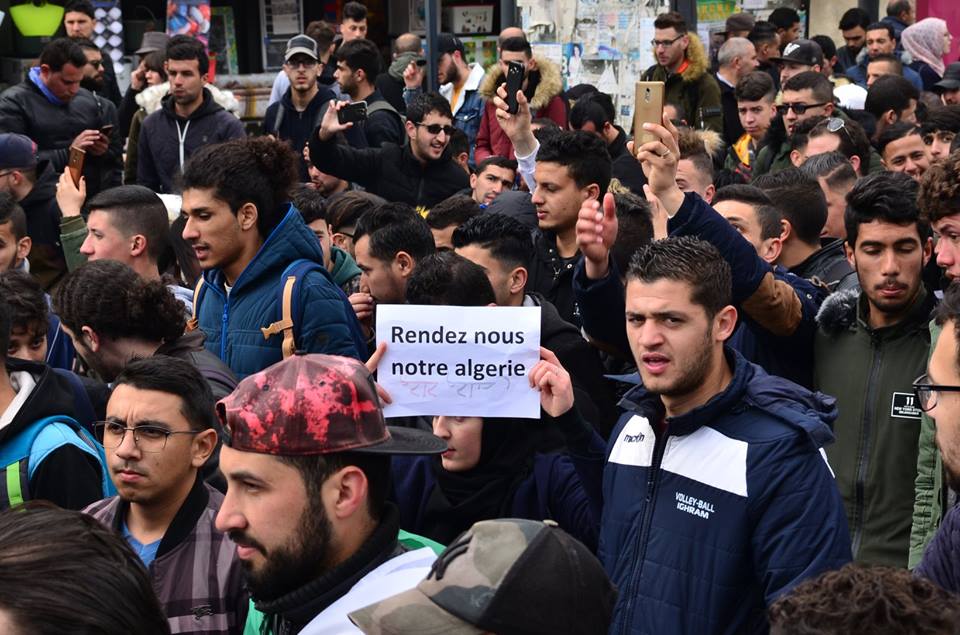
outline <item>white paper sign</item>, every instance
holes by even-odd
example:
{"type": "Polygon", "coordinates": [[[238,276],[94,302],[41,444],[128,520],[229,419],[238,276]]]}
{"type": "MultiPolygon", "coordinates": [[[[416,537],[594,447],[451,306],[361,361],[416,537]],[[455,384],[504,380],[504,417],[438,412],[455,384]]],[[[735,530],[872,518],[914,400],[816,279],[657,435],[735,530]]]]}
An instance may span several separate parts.
{"type": "Polygon", "coordinates": [[[527,375],[539,359],[540,327],[540,307],[481,307],[394,305],[378,305],[376,313],[376,340],[387,343],[387,352],[378,364],[377,382],[391,395],[393,403],[384,407],[384,417],[428,415],[540,418],[539,393],[529,387],[527,375]]]}

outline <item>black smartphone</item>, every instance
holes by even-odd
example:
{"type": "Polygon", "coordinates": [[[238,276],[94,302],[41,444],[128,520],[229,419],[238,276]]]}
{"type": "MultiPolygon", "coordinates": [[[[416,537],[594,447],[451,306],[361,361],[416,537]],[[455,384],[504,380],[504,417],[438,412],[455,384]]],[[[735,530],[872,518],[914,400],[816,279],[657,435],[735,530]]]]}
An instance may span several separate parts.
{"type": "Polygon", "coordinates": [[[112,124],[108,124],[100,127],[100,133],[105,137],[109,138],[115,126],[112,124]]]}
{"type": "Polygon", "coordinates": [[[511,114],[516,114],[519,108],[516,96],[517,92],[521,90],[525,72],[525,66],[521,62],[511,61],[508,64],[508,70],[506,80],[507,100],[508,112],[511,114]]]}
{"type": "Polygon", "coordinates": [[[351,122],[356,123],[364,121],[367,117],[367,101],[359,101],[350,103],[340,108],[337,113],[339,123],[344,124],[351,122]]]}

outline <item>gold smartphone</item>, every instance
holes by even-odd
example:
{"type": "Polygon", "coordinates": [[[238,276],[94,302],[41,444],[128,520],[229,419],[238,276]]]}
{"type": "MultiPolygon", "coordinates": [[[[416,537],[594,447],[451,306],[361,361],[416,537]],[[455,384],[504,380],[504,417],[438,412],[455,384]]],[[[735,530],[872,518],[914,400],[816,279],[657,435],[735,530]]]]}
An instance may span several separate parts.
{"type": "Polygon", "coordinates": [[[69,150],[68,170],[74,183],[75,187],[79,188],[80,180],[82,174],[85,156],[85,151],[81,149],[71,146],[69,150]]]}
{"type": "Polygon", "coordinates": [[[633,127],[635,143],[636,148],[645,143],[656,140],[658,138],[642,128],[644,123],[654,123],[662,126],[662,121],[664,102],[664,83],[657,81],[640,81],[635,83],[635,97],[633,127]]]}

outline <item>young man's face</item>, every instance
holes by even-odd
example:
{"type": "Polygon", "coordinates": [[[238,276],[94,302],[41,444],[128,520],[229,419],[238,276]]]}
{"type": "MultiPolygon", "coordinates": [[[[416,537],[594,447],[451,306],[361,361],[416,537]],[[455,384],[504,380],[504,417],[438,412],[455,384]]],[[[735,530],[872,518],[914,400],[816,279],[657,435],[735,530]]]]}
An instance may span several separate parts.
{"type": "Polygon", "coordinates": [[[325,219],[320,218],[315,220],[307,225],[314,233],[320,243],[323,254],[324,262],[325,267],[329,270],[331,266],[331,250],[332,242],[329,227],[325,219]]]}
{"type": "Polygon", "coordinates": [[[771,251],[769,246],[775,239],[762,239],[762,230],[759,218],[753,205],[739,201],[731,200],[725,200],[713,205],[714,209],[730,223],[755,249],[758,255],[766,260],[771,251]]]}
{"type": "Polygon", "coordinates": [[[937,265],[942,268],[946,277],[952,281],[960,279],[960,212],[935,220],[931,225],[937,238],[935,250],[937,265]]]}
{"type": "Polygon", "coordinates": [[[112,224],[110,213],[105,211],[92,211],[88,217],[87,226],[87,235],[80,248],[80,253],[86,256],[89,261],[104,260],[114,260],[131,265],[134,259],[131,254],[132,244],[132,237],[125,236],[112,224]]]}
{"type": "Polygon", "coordinates": [[[892,38],[887,29],[874,29],[866,32],[865,45],[870,59],[882,54],[893,54],[896,46],[896,40],[892,38]]]}
{"type": "Polygon", "coordinates": [[[63,21],[67,37],[72,37],[91,38],[93,34],[95,23],[93,19],[85,13],[77,11],[69,11],[64,14],[63,21]]]}
{"type": "MultiPolygon", "coordinates": [[[[934,393],[935,403],[928,413],[936,422],[936,444],[941,453],[947,484],[952,488],[960,488],[960,392],[943,391],[934,393]]],[[[945,323],[931,356],[928,369],[928,382],[935,385],[960,386],[960,370],[958,372],[956,322],[952,320],[945,323]]]]}
{"type": "Polygon", "coordinates": [[[881,76],[899,74],[894,63],[888,60],[868,61],[866,79],[867,87],[872,86],[875,81],[881,76]]]}
{"type": "Polygon", "coordinates": [[[104,65],[102,54],[99,50],[87,49],[82,49],[87,59],[87,63],[83,70],[84,72],[84,80],[82,80],[83,85],[91,90],[98,90],[102,88],[104,84],[104,65]]]}
{"type": "Polygon", "coordinates": [[[341,33],[343,42],[347,42],[351,40],[365,38],[367,31],[367,23],[366,19],[358,21],[345,17],[341,23],[341,33]]]}
{"type": "Polygon", "coordinates": [[[746,133],[750,135],[753,139],[759,141],[766,133],[776,112],[774,104],[772,100],[761,99],[757,101],[738,101],[738,113],[740,122],[746,133]]]}
{"type": "Polygon", "coordinates": [[[11,327],[7,357],[27,360],[41,363],[45,362],[48,347],[47,342],[47,325],[38,323],[27,325],[15,325],[11,327]]]}
{"type": "Polygon", "coordinates": [[[889,172],[904,172],[918,181],[929,166],[929,161],[925,147],[919,133],[908,135],[887,144],[884,149],[882,156],[883,165],[889,172]]]}
{"type": "Polygon", "coordinates": [[[396,257],[388,262],[370,255],[370,235],[364,235],[355,243],[355,259],[358,266],[361,270],[361,287],[369,289],[370,294],[376,303],[387,304],[401,304],[405,302],[406,279],[403,275],[402,268],[396,257]]]}
{"type": "Polygon", "coordinates": [[[626,289],[626,319],[627,337],[644,386],[653,393],[675,398],[694,393],[704,382],[713,362],[714,355],[721,354],[715,345],[713,321],[709,319],[704,308],[692,301],[692,290],[689,284],[675,280],[663,279],[648,283],[628,278],[626,289]]]}
{"type": "Polygon", "coordinates": [[[170,85],[170,90],[176,104],[185,105],[191,105],[201,99],[204,82],[205,73],[201,73],[198,60],[193,59],[189,60],[166,60],[165,65],[170,85]]]}
{"type": "Polygon", "coordinates": [[[894,323],[909,309],[922,285],[922,269],[929,258],[932,248],[931,242],[920,238],[916,223],[901,225],[880,221],[859,224],[856,241],[853,246],[845,245],[848,260],[857,273],[860,285],[869,301],[871,312],[876,311],[887,317],[883,322],[894,323]]]}
{"type": "Polygon", "coordinates": [[[155,508],[172,504],[187,493],[194,484],[196,472],[206,461],[216,444],[217,433],[211,429],[194,434],[188,421],[182,413],[183,401],[179,396],[155,390],[140,389],[125,383],[114,388],[107,405],[107,418],[102,440],[106,451],[107,466],[119,496],[125,501],[155,508]],[[137,429],[137,433],[121,431],[123,427],[137,429]],[[162,431],[178,433],[166,436],[162,431]]]}
{"type": "Polygon", "coordinates": [[[359,83],[363,75],[358,75],[358,71],[354,71],[343,60],[337,60],[336,69],[334,76],[341,88],[342,92],[354,98],[358,96],[359,90],[359,83]]]}
{"type": "Polygon", "coordinates": [[[321,171],[311,164],[308,164],[308,174],[310,179],[308,186],[312,187],[325,196],[329,196],[340,188],[344,183],[340,178],[327,174],[321,171]]]}
{"type": "Polygon", "coordinates": [[[931,163],[945,158],[949,156],[952,143],[956,136],[956,132],[944,130],[936,130],[927,133],[922,138],[927,150],[929,160],[931,163]]]}
{"type": "Polygon", "coordinates": [[[827,218],[821,233],[821,237],[839,238],[846,239],[846,231],[844,221],[844,216],[846,208],[846,195],[853,187],[856,181],[852,181],[837,188],[830,187],[824,178],[818,176],[818,181],[826,199],[828,212],[827,218]]]}
{"type": "Polygon", "coordinates": [[[527,77],[530,71],[535,69],[536,65],[532,57],[527,55],[526,51],[505,51],[501,50],[498,63],[505,82],[508,75],[509,62],[518,62],[524,65],[525,71],[524,81],[522,85],[526,88],[527,82],[527,77]]]}
{"type": "Polygon", "coordinates": [[[822,103],[814,97],[812,89],[803,89],[801,90],[784,90],[782,96],[782,105],[802,104],[805,108],[802,114],[797,113],[795,108],[788,109],[783,115],[783,119],[788,135],[792,135],[796,124],[802,121],[819,116],[829,116],[833,111],[833,102],[822,103]]]}
{"type": "Polygon", "coordinates": [[[865,42],[866,32],[864,28],[860,26],[856,26],[856,27],[842,31],[842,36],[848,49],[852,52],[858,52],[863,47],[865,42]]]}
{"type": "Polygon", "coordinates": [[[457,83],[461,78],[459,68],[456,63],[453,53],[444,53],[439,58],[437,63],[438,83],[442,85],[449,83],[457,83]]]}
{"type": "Polygon", "coordinates": [[[798,39],[800,35],[801,27],[800,22],[796,22],[787,29],[778,29],[778,33],[780,34],[780,45],[782,47],[798,39]]]}
{"type": "Polygon", "coordinates": [[[535,177],[537,185],[532,195],[532,201],[536,209],[540,229],[561,233],[574,227],[582,203],[589,198],[597,198],[597,194],[590,191],[589,186],[585,188],[578,187],[567,166],[556,163],[537,161],[535,168],[535,177]]]}
{"type": "Polygon", "coordinates": [[[59,99],[64,102],[69,102],[74,98],[81,86],[81,82],[84,77],[84,68],[79,68],[68,62],[64,64],[60,71],[54,71],[46,65],[41,65],[41,78],[47,88],[59,99]]]}
{"type": "Polygon", "coordinates": [[[456,253],[482,267],[485,271],[493,289],[497,306],[510,306],[516,304],[510,300],[515,294],[521,294],[522,302],[522,287],[515,291],[511,288],[517,286],[516,277],[518,267],[509,267],[493,256],[492,251],[475,243],[454,249],[456,253]]]}
{"type": "Polygon", "coordinates": [[[321,67],[317,60],[306,54],[296,54],[284,63],[284,71],[290,81],[290,85],[294,92],[301,93],[308,93],[316,86],[317,80],[321,67]]]}
{"type": "Polygon", "coordinates": [[[940,98],[943,104],[946,105],[960,104],[960,88],[949,90],[943,90],[940,95],[940,98]]]}
{"type": "Polygon", "coordinates": [[[512,189],[517,174],[512,170],[494,165],[488,165],[481,173],[470,175],[470,184],[473,191],[473,198],[478,204],[489,205],[502,191],[512,189]]]}
{"type": "Polygon", "coordinates": [[[29,253],[31,245],[31,238],[25,237],[18,239],[13,232],[13,223],[8,221],[4,223],[0,223],[0,273],[9,269],[15,269],[20,266],[29,253]]]}
{"type": "Polygon", "coordinates": [[[658,63],[662,66],[672,69],[681,63],[684,58],[689,42],[688,36],[679,34],[675,28],[672,27],[664,29],[655,29],[653,51],[658,63]]]}
{"type": "Polygon", "coordinates": [[[182,214],[187,217],[181,237],[193,247],[201,268],[205,269],[232,267],[241,257],[244,250],[244,237],[238,218],[231,210],[229,204],[215,197],[213,189],[188,189],[183,192],[182,205],[182,214]]]}
{"type": "Polygon", "coordinates": [[[433,419],[432,427],[434,435],[446,441],[449,449],[440,456],[443,469],[452,472],[462,472],[470,470],[477,466],[480,460],[482,447],[482,431],[484,422],[482,417],[461,417],[437,416],[433,419]]]}
{"type": "Polygon", "coordinates": [[[422,161],[436,161],[440,159],[449,143],[452,132],[452,119],[433,110],[425,116],[420,124],[408,121],[406,127],[411,146],[411,150],[415,157],[422,161]]]}
{"type": "Polygon", "coordinates": [[[700,195],[707,202],[711,201],[715,190],[710,176],[699,170],[694,162],[689,159],[680,159],[677,164],[676,179],[677,185],[682,192],[694,192],[700,195]]]}
{"type": "Polygon", "coordinates": [[[236,552],[252,595],[259,600],[271,600],[286,594],[325,573],[332,565],[332,528],[323,501],[310,499],[300,470],[270,455],[239,451],[224,445],[221,450],[219,464],[229,486],[216,519],[216,529],[226,533],[237,546],[236,552]]]}

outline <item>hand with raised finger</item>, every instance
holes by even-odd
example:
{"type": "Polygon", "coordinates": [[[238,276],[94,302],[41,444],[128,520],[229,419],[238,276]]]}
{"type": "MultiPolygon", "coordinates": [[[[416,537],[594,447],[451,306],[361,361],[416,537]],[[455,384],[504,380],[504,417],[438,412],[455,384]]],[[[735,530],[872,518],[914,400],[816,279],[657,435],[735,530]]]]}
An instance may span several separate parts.
{"type": "Polygon", "coordinates": [[[411,61],[404,70],[403,77],[405,87],[409,89],[416,89],[422,87],[425,74],[424,66],[417,65],[415,61],[411,61]]]}
{"type": "MultiPolygon", "coordinates": [[[[386,342],[380,342],[371,357],[365,362],[365,366],[371,375],[376,373],[379,363],[386,351],[387,347],[386,342]]],[[[387,391],[378,383],[374,382],[377,393],[381,401],[386,404],[392,404],[392,399],[387,391]]]]}
{"type": "Polygon", "coordinates": [[[541,346],[540,351],[541,358],[528,374],[529,385],[540,392],[541,407],[549,415],[555,418],[559,417],[570,410],[574,404],[574,392],[571,378],[568,372],[563,368],[555,354],[551,351],[541,346]]]}
{"type": "Polygon", "coordinates": [[[609,268],[609,254],[616,239],[618,228],[614,195],[608,192],[604,196],[602,204],[594,199],[586,199],[580,209],[575,227],[577,244],[585,260],[585,268],[588,279],[595,280],[605,277],[609,268]]]}

